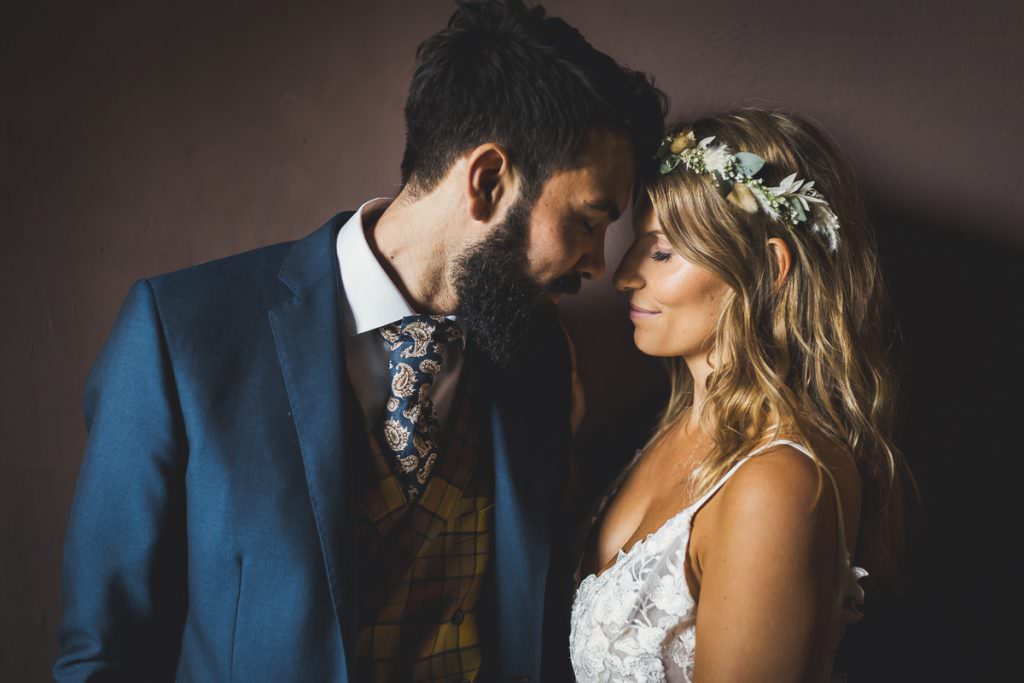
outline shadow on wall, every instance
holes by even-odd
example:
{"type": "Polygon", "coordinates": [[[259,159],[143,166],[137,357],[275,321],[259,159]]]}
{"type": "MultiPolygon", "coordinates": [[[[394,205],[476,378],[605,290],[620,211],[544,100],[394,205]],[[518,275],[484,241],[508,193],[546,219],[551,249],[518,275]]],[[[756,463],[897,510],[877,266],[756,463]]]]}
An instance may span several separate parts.
{"type": "MultiPolygon", "coordinates": [[[[1022,449],[1010,434],[1019,400],[1020,305],[1007,305],[1023,291],[1020,268],[1024,249],[1017,245],[996,243],[989,235],[1012,235],[1015,225],[982,232],[875,199],[871,204],[886,285],[900,330],[894,332],[896,362],[900,376],[898,444],[908,460],[922,492],[921,514],[911,518],[903,594],[887,593],[869,584],[864,621],[848,627],[837,658],[837,670],[847,671],[850,681],[987,680],[998,670],[994,628],[1011,585],[1000,567],[1003,555],[998,536],[1003,521],[994,484],[1007,479],[1005,468],[1022,449]]],[[[567,322],[580,350],[579,364],[588,393],[588,414],[577,440],[578,523],[609,482],[647,438],[667,395],[667,383],[659,361],[639,355],[633,344],[624,301],[568,310],[567,322]]]]}
{"type": "Polygon", "coordinates": [[[1020,268],[1024,250],[1019,244],[995,242],[990,235],[1020,235],[1024,226],[991,226],[982,232],[976,226],[958,225],[880,200],[872,208],[887,289],[901,330],[898,444],[910,464],[922,494],[922,508],[910,531],[905,571],[907,586],[904,596],[880,594],[865,606],[866,621],[847,630],[839,658],[853,680],[995,680],[1004,648],[997,645],[997,628],[1012,585],[1002,559],[1005,542],[1002,486],[1021,447],[1010,431],[1019,410],[1021,314],[1016,298],[1024,291],[1020,268]]]}

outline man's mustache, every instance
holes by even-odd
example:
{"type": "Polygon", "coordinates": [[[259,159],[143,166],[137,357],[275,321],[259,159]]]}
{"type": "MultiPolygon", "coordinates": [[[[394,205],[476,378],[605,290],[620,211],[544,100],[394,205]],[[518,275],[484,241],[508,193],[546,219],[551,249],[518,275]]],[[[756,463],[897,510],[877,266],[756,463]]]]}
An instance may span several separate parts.
{"type": "Polygon", "coordinates": [[[547,289],[551,292],[556,293],[577,294],[581,288],[582,278],[580,274],[576,272],[572,272],[556,278],[550,282],[547,289]]]}

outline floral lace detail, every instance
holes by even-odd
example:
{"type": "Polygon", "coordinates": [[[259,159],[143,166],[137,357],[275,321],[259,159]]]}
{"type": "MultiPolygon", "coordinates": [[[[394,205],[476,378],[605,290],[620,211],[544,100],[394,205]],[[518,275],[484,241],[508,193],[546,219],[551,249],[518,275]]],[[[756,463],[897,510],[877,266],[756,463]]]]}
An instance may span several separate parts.
{"type": "Polygon", "coordinates": [[[641,682],[689,680],[692,670],[692,652],[694,604],[685,583],[685,558],[693,507],[683,510],[657,530],[633,545],[628,552],[620,551],[613,565],[599,575],[589,575],[579,586],[573,606],[571,621],[570,654],[578,682],[636,681],[641,682]]]}
{"type": "MultiPolygon", "coordinates": [[[[570,657],[577,680],[581,683],[608,683],[620,681],[640,683],[684,683],[692,681],[696,642],[696,603],[689,590],[685,576],[685,566],[693,516],[745,460],[731,469],[713,489],[624,552],[620,550],[611,566],[601,573],[589,575],[579,583],[571,612],[570,657]]],[[[864,593],[857,581],[868,573],[859,567],[851,567],[844,547],[843,561],[837,569],[845,575],[839,597],[839,623],[849,623],[861,618],[855,606],[863,601],[864,593]]],[[[623,478],[619,477],[597,511],[599,515],[623,478]]]]}

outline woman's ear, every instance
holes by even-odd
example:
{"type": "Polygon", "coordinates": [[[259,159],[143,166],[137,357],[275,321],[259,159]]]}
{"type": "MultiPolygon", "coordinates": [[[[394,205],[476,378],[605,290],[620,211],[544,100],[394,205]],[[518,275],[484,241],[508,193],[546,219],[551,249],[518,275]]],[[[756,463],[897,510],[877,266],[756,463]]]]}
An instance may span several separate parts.
{"type": "Polygon", "coordinates": [[[774,237],[767,240],[767,247],[771,256],[774,260],[778,271],[775,282],[775,286],[776,290],[781,288],[787,277],[791,266],[791,253],[789,247],[783,239],[774,237]]]}
{"type": "Polygon", "coordinates": [[[475,220],[485,222],[493,217],[503,196],[511,187],[512,174],[507,154],[503,147],[494,143],[485,143],[471,151],[467,159],[467,174],[466,195],[471,217],[475,220]]]}

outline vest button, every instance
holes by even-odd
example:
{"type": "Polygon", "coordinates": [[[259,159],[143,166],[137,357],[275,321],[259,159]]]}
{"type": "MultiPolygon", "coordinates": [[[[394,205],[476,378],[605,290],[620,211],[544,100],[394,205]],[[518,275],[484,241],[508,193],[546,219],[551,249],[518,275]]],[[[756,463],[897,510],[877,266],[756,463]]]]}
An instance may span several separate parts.
{"type": "Polygon", "coordinates": [[[464,620],[465,615],[462,609],[457,609],[454,613],[451,619],[451,623],[455,625],[460,625],[464,620]]]}

